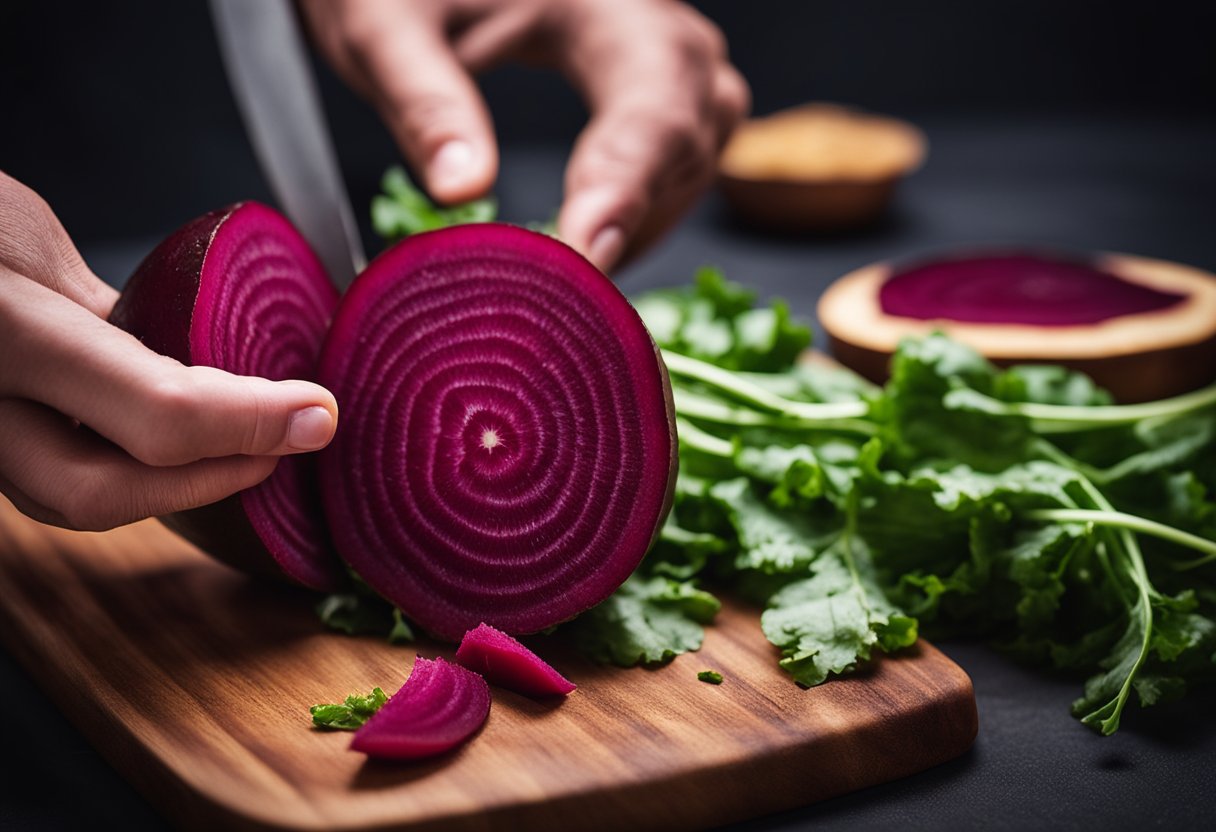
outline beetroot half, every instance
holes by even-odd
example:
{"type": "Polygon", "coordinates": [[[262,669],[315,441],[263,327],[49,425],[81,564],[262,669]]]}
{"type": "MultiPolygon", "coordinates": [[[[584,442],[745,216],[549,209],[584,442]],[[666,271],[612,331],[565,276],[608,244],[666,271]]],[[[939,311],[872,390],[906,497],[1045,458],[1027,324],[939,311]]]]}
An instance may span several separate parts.
{"type": "Polygon", "coordinates": [[[491,702],[489,689],[485,680],[477,674],[439,658],[429,660],[418,657],[406,682],[354,735],[350,748],[378,759],[403,760],[422,759],[447,752],[469,739],[487,720],[491,702]]]}
{"type": "Polygon", "coordinates": [[[567,695],[577,687],[517,640],[485,624],[466,633],[455,655],[456,661],[463,666],[480,674],[492,684],[529,696],[539,697],[567,695]]]}
{"type": "Polygon", "coordinates": [[[536,632],[570,618],[605,599],[633,572],[656,535],[670,506],[676,467],[674,409],[665,368],[640,318],[616,287],[580,255],[552,238],[512,226],[480,223],[411,236],[384,253],[357,279],[342,302],[323,349],[318,380],[334,393],[344,416],[333,442],[321,453],[322,495],[338,552],[367,583],[427,631],[453,642],[483,621],[510,633],[536,632]]]}
{"type": "MultiPolygon", "coordinates": [[[[313,379],[318,353],[339,298],[314,252],[285,218],[265,205],[247,202],[209,213],[181,226],[144,259],[128,283],[109,318],[112,323],[137,336],[148,347],[188,365],[205,365],[235,373],[272,379],[313,379]]],[[[341,583],[342,567],[329,545],[316,485],[315,463],[308,456],[284,456],[270,477],[260,484],[213,505],[162,518],[167,525],[215,557],[252,573],[285,575],[314,589],[333,589],[341,583]]]]}

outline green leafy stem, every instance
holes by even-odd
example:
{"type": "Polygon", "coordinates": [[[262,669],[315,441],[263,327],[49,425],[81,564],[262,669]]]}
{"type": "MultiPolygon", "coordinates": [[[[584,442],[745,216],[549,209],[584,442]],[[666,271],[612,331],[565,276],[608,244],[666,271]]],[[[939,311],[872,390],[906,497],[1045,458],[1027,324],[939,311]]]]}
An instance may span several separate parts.
{"type": "Polygon", "coordinates": [[[674,391],[678,412],[690,417],[714,423],[742,427],[767,427],[791,429],[812,429],[867,434],[875,434],[879,428],[867,420],[871,406],[865,401],[815,403],[794,401],[774,393],[750,381],[739,374],[682,354],[664,350],[663,358],[668,370],[673,376],[705,385],[747,406],[737,407],[679,386],[674,391]]]}
{"type": "Polygon", "coordinates": [[[1066,433],[1100,428],[1129,425],[1146,420],[1171,420],[1210,407],[1216,407],[1216,384],[1189,393],[1161,400],[1130,405],[1077,406],[1019,402],[1005,402],[970,389],[952,391],[945,396],[945,406],[980,405],[986,412],[1029,418],[1035,432],[1043,434],[1066,433]]]}
{"type": "Polygon", "coordinates": [[[1025,512],[1026,519],[1047,522],[1076,522],[1125,529],[1151,535],[1180,545],[1202,553],[1202,557],[1187,562],[1174,564],[1174,568],[1182,570],[1194,568],[1216,560],[1216,542],[1140,516],[1111,510],[1061,509],[1041,509],[1025,512]]]}

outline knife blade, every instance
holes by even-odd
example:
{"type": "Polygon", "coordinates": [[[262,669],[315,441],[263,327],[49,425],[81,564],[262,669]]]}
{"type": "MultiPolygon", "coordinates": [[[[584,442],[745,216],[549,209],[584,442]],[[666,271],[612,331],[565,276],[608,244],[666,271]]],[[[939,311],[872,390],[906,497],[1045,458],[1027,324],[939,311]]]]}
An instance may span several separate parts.
{"type": "Polygon", "coordinates": [[[211,0],[210,4],[225,68],[256,156],[279,205],[314,248],[339,291],[346,289],[366,264],[365,257],[298,24],[289,0],[211,0]]]}

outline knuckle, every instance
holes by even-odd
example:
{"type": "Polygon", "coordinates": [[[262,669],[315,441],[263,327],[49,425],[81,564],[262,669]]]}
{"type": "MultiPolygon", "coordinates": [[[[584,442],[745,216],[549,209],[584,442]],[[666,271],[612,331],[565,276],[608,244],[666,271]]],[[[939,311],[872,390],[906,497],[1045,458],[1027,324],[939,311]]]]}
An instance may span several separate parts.
{"type": "Polygon", "coordinates": [[[701,123],[692,116],[681,118],[671,118],[657,124],[661,145],[665,148],[667,157],[677,163],[687,163],[700,166],[709,156],[705,138],[705,131],[701,123]]]}
{"type": "Polygon", "coordinates": [[[279,420],[275,418],[275,408],[262,396],[250,395],[242,408],[247,416],[242,422],[243,427],[238,452],[247,455],[253,455],[266,452],[278,446],[285,432],[279,428],[279,420]]]}
{"type": "Polygon", "coordinates": [[[715,86],[715,105],[724,115],[728,123],[728,127],[732,128],[745,118],[751,109],[752,100],[750,88],[744,79],[736,70],[728,67],[719,74],[719,79],[715,86]]]}
{"type": "Polygon", "coordinates": [[[391,33],[380,15],[379,10],[369,4],[345,3],[333,10],[336,17],[336,25],[327,28],[333,30],[353,55],[365,55],[376,51],[382,47],[391,33]]]}
{"type": "Polygon", "coordinates": [[[126,447],[127,451],[139,461],[152,466],[165,466],[181,464],[198,457],[192,451],[190,437],[194,435],[198,427],[197,405],[193,386],[175,378],[156,381],[147,392],[144,422],[141,429],[126,447]]]}
{"type": "Polygon", "coordinates": [[[414,91],[403,90],[390,93],[388,104],[393,122],[401,125],[407,139],[414,148],[424,153],[436,149],[448,138],[467,131],[461,129],[467,120],[458,101],[449,95],[438,91],[414,91]]]}
{"type": "Polygon", "coordinates": [[[706,63],[725,54],[726,48],[726,39],[717,27],[699,14],[689,9],[672,29],[670,36],[672,43],[681,57],[690,62],[698,64],[706,63]]]}

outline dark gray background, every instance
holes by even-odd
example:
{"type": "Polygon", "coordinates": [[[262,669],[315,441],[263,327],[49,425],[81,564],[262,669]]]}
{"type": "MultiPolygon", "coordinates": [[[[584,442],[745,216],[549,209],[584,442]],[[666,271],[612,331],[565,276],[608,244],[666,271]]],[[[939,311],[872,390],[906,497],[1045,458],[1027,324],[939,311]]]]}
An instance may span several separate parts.
{"type": "MultiPolygon", "coordinates": [[[[1150,3],[777,2],[701,4],[727,29],[738,63],[754,84],[759,112],[811,98],[837,99],[915,118],[927,131],[931,146],[929,165],[907,183],[888,219],[870,231],[834,238],[772,237],[736,228],[712,194],[670,239],[619,277],[626,292],[683,281],[705,261],[767,294],[783,294],[808,317],[821,288],[844,271],[879,258],[967,242],[1015,242],[1128,251],[1216,268],[1216,136],[1212,4],[1150,3]]],[[[160,235],[197,213],[232,200],[267,196],[227,95],[204,7],[200,3],[18,4],[0,9],[0,166],[46,194],[98,272],[119,283],[160,235]]],[[[1211,828],[1211,788],[1216,767],[1216,716],[1211,689],[1154,711],[1129,710],[1120,734],[1103,740],[1077,724],[1066,711],[1081,682],[1018,666],[981,644],[955,640],[939,644],[974,678],[982,725],[973,751],[931,772],[795,812],[746,824],[745,829],[1076,829],[1211,828]]],[[[0,829],[162,828],[161,821],[41,696],[25,672],[0,652],[0,710],[8,761],[0,785],[0,829]]],[[[548,216],[559,198],[564,147],[585,115],[558,81],[535,71],[505,70],[486,81],[506,151],[500,192],[507,216],[518,219],[548,216]]],[[[323,84],[348,179],[360,213],[394,149],[370,112],[328,77],[323,84]]]]}
{"type": "MultiPolygon", "coordinates": [[[[1085,119],[1096,114],[1173,115],[1189,120],[1214,117],[1216,4],[1179,0],[984,0],[761,0],[714,0],[697,4],[726,31],[736,63],[752,83],[757,114],[811,99],[837,100],[910,117],[956,116],[977,126],[1001,115],[1058,115],[1085,119]]],[[[223,76],[204,2],[137,0],[86,3],[9,0],[0,5],[0,167],[45,194],[75,238],[85,241],[160,236],[186,219],[232,200],[267,197],[223,76]]],[[[490,74],[484,81],[501,141],[510,148],[569,143],[586,117],[577,97],[550,73],[509,67],[490,74]]],[[[363,207],[396,152],[372,111],[323,70],[322,85],[353,201],[363,207]]]]}

